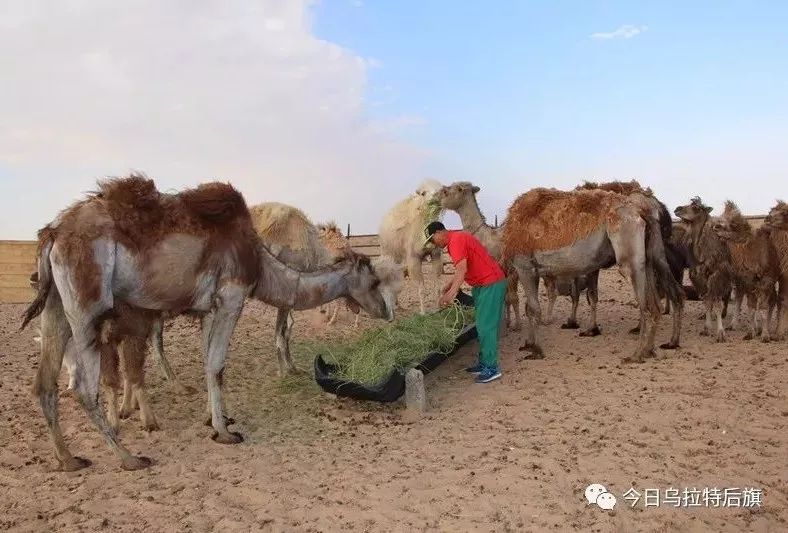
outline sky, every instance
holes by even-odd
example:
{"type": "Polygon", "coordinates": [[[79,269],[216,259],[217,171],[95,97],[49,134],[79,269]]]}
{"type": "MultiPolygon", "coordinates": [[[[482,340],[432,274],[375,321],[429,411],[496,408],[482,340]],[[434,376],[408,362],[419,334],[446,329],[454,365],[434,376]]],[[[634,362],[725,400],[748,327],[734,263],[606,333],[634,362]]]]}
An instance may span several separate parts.
{"type": "Polygon", "coordinates": [[[488,218],[503,218],[515,196],[539,186],[570,188],[584,180],[639,179],[672,208],[698,194],[718,211],[726,199],[735,200],[746,214],[763,213],[786,193],[788,164],[788,3],[751,1],[627,2],[582,0],[461,2],[438,0],[248,0],[132,0],[121,3],[92,0],[3,0],[0,4],[0,239],[29,239],[61,209],[94,187],[96,178],[143,170],[164,190],[174,190],[214,179],[229,181],[243,192],[249,204],[276,200],[300,207],[316,222],[333,220],[357,233],[376,232],[385,211],[429,177],[445,183],[466,179],[482,187],[477,199],[488,218]]]}

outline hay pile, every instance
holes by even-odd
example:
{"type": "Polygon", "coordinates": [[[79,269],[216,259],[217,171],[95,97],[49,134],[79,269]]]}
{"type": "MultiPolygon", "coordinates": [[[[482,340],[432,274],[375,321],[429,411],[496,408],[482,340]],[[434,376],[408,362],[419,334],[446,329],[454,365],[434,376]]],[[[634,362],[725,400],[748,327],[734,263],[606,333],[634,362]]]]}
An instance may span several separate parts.
{"type": "Polygon", "coordinates": [[[307,349],[316,355],[321,354],[325,361],[337,367],[335,377],[349,381],[370,385],[377,384],[388,376],[395,369],[404,370],[417,365],[431,352],[447,353],[452,350],[457,335],[460,330],[474,321],[474,313],[472,309],[456,305],[432,314],[422,315],[416,314],[382,327],[367,330],[356,339],[348,342],[330,343],[325,344],[317,343],[311,344],[307,349]]]}

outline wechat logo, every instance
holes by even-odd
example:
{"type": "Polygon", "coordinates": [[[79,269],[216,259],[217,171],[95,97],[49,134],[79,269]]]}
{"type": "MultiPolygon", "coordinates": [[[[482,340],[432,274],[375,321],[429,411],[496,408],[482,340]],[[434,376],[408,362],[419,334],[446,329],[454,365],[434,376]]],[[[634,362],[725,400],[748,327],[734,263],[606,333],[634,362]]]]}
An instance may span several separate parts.
{"type": "Polygon", "coordinates": [[[596,505],[604,510],[613,510],[616,504],[616,499],[614,495],[608,491],[603,485],[594,483],[588,486],[585,490],[585,496],[589,505],[596,505]]]}

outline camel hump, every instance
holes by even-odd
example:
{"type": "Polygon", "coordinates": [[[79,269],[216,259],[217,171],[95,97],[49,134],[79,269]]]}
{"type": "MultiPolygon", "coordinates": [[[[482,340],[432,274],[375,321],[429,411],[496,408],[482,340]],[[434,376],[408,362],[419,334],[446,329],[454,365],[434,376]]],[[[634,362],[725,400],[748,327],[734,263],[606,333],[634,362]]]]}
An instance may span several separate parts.
{"type": "Polygon", "coordinates": [[[244,217],[248,217],[249,213],[243,196],[230,183],[212,182],[203,184],[195,188],[182,191],[179,195],[184,207],[197,218],[212,224],[223,224],[244,217]]]}
{"type": "Polygon", "coordinates": [[[133,174],[127,177],[119,178],[110,178],[99,181],[96,197],[101,198],[106,201],[108,205],[123,209],[153,209],[159,206],[160,195],[155,186],[154,181],[143,174],[133,174]]]}

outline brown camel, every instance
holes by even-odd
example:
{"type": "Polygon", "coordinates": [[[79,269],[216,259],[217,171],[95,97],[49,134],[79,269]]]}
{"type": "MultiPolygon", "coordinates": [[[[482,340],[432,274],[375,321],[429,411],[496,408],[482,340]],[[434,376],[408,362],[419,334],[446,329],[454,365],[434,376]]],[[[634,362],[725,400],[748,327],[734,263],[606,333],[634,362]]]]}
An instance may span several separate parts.
{"type": "Polygon", "coordinates": [[[788,203],[779,200],[776,205],[771,209],[763,224],[764,229],[768,230],[770,242],[778,260],[779,270],[778,312],[777,331],[777,338],[784,339],[788,328],[788,203]]]}
{"type": "Polygon", "coordinates": [[[754,231],[733,201],[727,201],[722,215],[713,223],[712,230],[727,243],[730,254],[736,299],[735,306],[736,312],[731,326],[735,328],[740,315],[741,301],[745,296],[752,314],[749,323],[749,331],[744,338],[748,340],[760,334],[762,342],[769,342],[772,314],[776,301],[775,289],[779,273],[779,267],[777,255],[770,242],[769,229],[765,228],[754,231]]]}
{"type": "Polygon", "coordinates": [[[90,463],[69,453],[59,426],[57,380],[67,342],[72,337],[74,345],[74,373],[71,377],[78,400],[126,469],[138,469],[151,465],[150,459],[133,456],[119,441],[99,404],[99,381],[101,361],[98,335],[104,321],[124,305],[139,311],[179,313],[190,312],[201,316],[211,420],[217,442],[229,444],[243,441],[239,434],[229,432],[223,412],[222,381],[228,344],[247,295],[295,308],[347,293],[373,316],[394,318],[378,289],[379,282],[367,258],[353,255],[327,269],[306,274],[290,268],[275,258],[257,237],[243,197],[228,184],[210,183],[175,194],[160,194],[151,180],[140,174],[121,179],[110,179],[99,183],[99,190],[63,211],[54,221],[39,232],[38,270],[40,283],[38,295],[24,315],[22,327],[40,313],[42,356],[34,387],[46,419],[58,461],[64,470],[79,470],[90,463]]]}
{"type": "MultiPolygon", "coordinates": [[[[464,230],[476,236],[485,247],[493,258],[500,263],[502,259],[502,251],[500,229],[488,225],[477,203],[476,195],[481,189],[469,182],[457,182],[443,187],[435,194],[442,207],[458,213],[464,230]]],[[[517,272],[513,269],[501,264],[507,274],[506,313],[506,322],[511,329],[520,330],[521,326],[520,321],[517,272]]]]}
{"type": "Polygon", "coordinates": [[[686,206],[680,206],[675,209],[675,214],[689,226],[692,245],[692,253],[695,265],[690,271],[691,279],[704,301],[706,318],[702,335],[709,335],[714,328],[713,315],[716,319],[716,342],[725,342],[725,330],[722,319],[722,312],[725,300],[731,292],[733,277],[730,252],[726,244],[712,229],[710,213],[712,208],[704,205],[699,197],[695,197],[686,206]]]}
{"type": "Polygon", "coordinates": [[[517,270],[527,296],[528,332],[522,350],[530,350],[533,354],[526,358],[543,358],[543,352],[536,333],[541,313],[538,298],[538,278],[545,276],[573,278],[616,264],[631,280],[639,306],[642,324],[638,345],[633,355],[624,360],[642,362],[646,357],[653,356],[655,329],[661,314],[657,294],[657,285],[674,294],[677,301],[682,301],[681,289],[673,277],[667,263],[660,231],[658,210],[649,198],[641,194],[624,195],[601,190],[559,191],[554,189],[536,188],[518,197],[509,209],[503,235],[504,259],[510,261],[517,270]]]}

